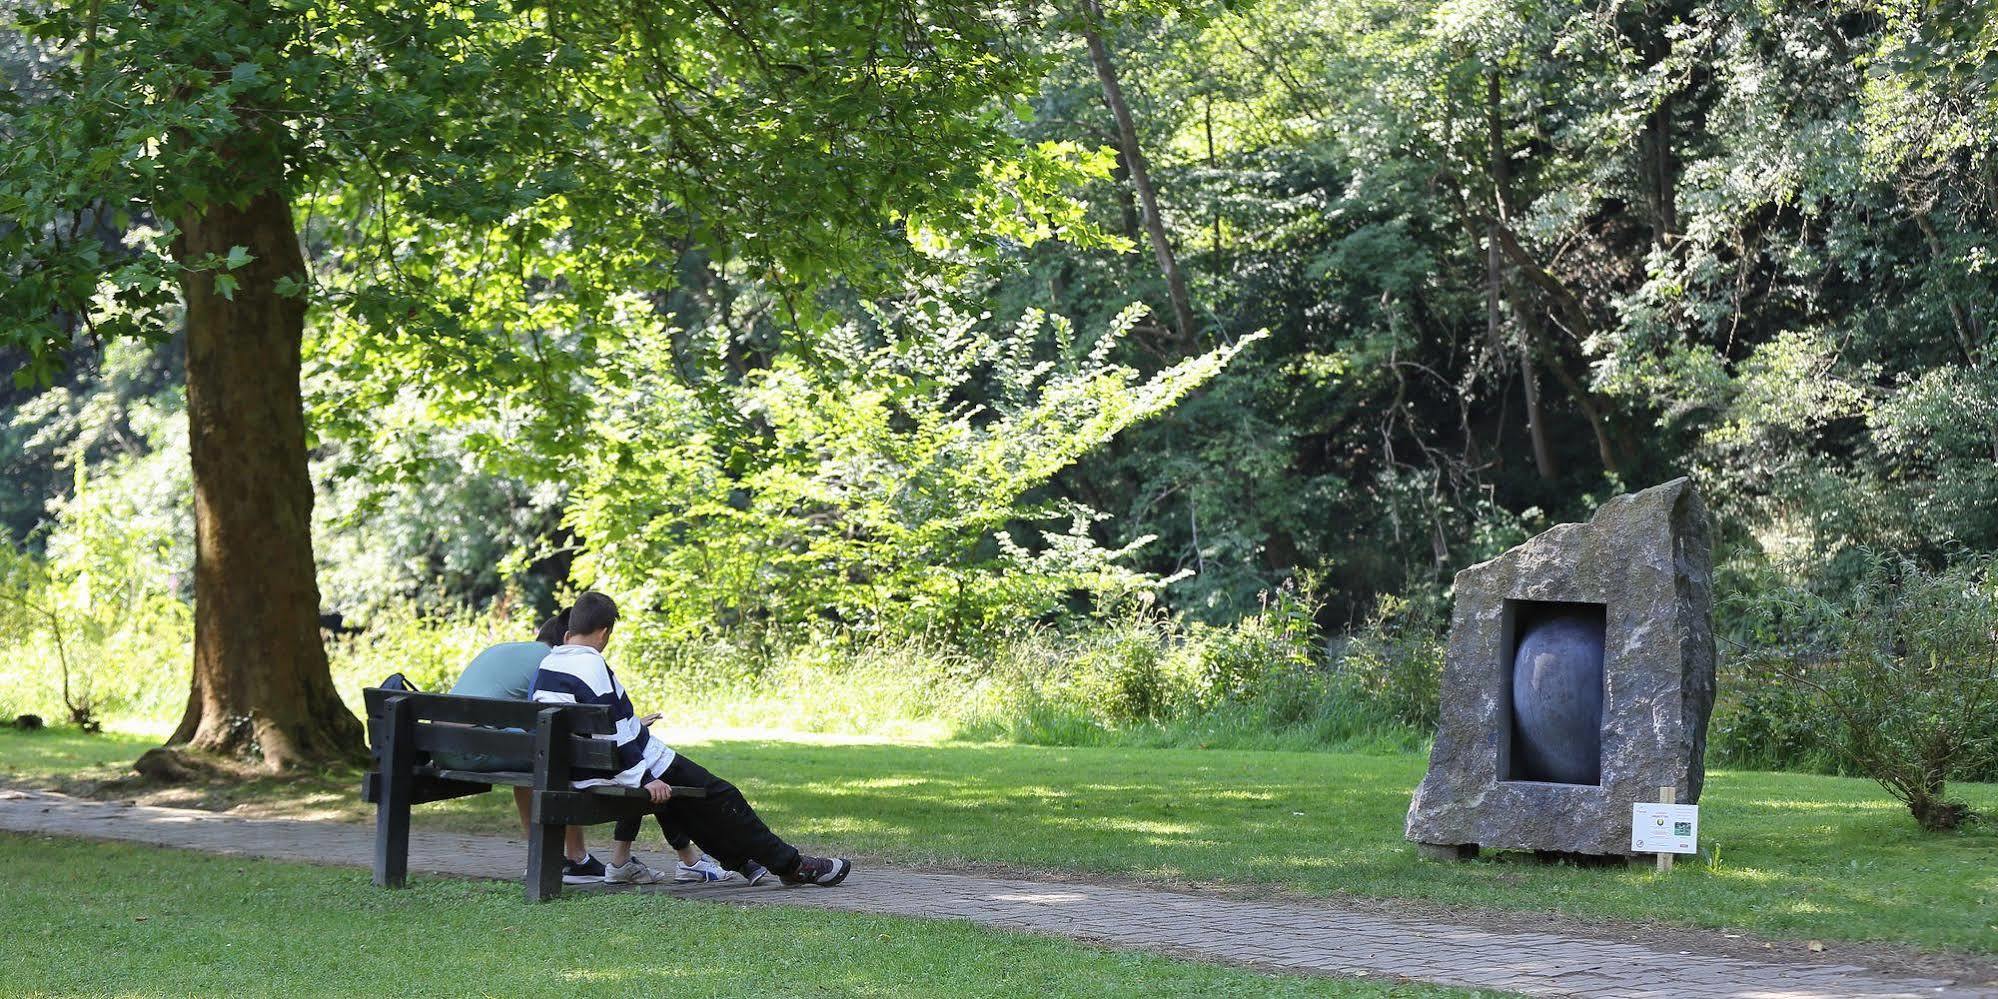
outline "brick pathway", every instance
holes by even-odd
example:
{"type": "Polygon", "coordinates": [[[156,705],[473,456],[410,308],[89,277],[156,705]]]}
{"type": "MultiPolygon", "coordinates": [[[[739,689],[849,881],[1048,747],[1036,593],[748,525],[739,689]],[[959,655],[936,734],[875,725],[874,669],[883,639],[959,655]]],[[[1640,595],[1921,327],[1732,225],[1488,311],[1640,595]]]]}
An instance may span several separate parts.
{"type": "MultiPolygon", "coordinates": [[[[1167,891],[915,872],[877,867],[862,868],[843,886],[834,890],[713,886],[645,889],[732,903],[781,904],[916,917],[962,919],[1000,929],[1041,933],[1204,960],[1313,973],[1398,978],[1543,996],[1775,999],[1870,996],[1998,998],[1998,991],[1961,988],[1940,980],[1894,979],[1858,966],[1772,963],[1661,951],[1627,943],[1396,920],[1322,904],[1251,902],[1167,891]]],[[[133,841],[234,855],[366,868],[371,863],[372,827],[344,823],[248,818],[206,811],[93,802],[50,793],[0,790],[0,831],[133,841]]],[[[410,871],[511,879],[524,866],[525,850],[518,840],[418,830],[411,837],[410,871]]]]}

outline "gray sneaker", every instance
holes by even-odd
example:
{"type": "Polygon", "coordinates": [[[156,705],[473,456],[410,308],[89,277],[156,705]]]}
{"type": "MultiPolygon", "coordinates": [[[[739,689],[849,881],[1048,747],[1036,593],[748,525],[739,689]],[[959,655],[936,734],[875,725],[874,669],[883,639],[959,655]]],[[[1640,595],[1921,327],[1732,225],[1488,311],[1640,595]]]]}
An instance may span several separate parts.
{"type": "Polygon", "coordinates": [[[725,881],[742,878],[740,874],[722,869],[712,857],[702,854],[695,864],[677,863],[674,878],[677,883],[707,883],[725,881]]]}
{"type": "Polygon", "coordinates": [[[624,865],[606,865],[603,879],[606,884],[619,885],[645,885],[662,883],[669,880],[669,876],[653,869],[634,856],[624,865]]]}
{"type": "Polygon", "coordinates": [[[822,858],[802,855],[797,867],[791,874],[780,875],[782,882],[793,885],[813,885],[831,888],[839,884],[851,873],[852,865],[844,858],[822,858]]]}

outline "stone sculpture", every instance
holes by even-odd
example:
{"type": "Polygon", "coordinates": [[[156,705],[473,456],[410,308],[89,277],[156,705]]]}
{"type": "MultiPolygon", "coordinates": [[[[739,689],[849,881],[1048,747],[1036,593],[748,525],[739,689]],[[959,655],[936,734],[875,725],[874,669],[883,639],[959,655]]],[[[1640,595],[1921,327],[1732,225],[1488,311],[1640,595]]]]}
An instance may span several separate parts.
{"type": "Polygon", "coordinates": [[[1561,524],[1490,561],[1463,570],[1456,576],[1453,620],[1442,680],[1442,712],[1428,773],[1410,804],[1405,836],[1431,857],[1464,857],[1483,849],[1525,849],[1596,855],[1629,854],[1630,805],[1672,785],[1681,803],[1697,803],[1702,786],[1705,732],[1714,692],[1709,520],[1692,482],[1684,478],[1606,502],[1587,524],[1561,524]]]}

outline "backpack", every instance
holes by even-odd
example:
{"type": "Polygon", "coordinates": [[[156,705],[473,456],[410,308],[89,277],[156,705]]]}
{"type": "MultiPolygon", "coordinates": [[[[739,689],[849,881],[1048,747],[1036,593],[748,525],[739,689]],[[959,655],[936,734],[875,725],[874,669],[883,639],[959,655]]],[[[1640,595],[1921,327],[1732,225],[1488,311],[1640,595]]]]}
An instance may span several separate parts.
{"type": "MultiPolygon", "coordinates": [[[[379,685],[380,689],[390,691],[413,692],[421,692],[419,688],[406,678],[401,672],[397,672],[384,679],[379,685]]],[[[424,765],[432,762],[431,752],[418,750],[415,755],[415,764],[424,765]]]]}

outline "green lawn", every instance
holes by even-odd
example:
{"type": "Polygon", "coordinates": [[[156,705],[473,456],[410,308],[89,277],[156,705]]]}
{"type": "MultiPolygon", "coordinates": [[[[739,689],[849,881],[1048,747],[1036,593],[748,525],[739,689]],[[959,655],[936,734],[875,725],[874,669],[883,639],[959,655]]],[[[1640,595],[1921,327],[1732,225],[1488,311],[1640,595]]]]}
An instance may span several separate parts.
{"type": "MultiPolygon", "coordinates": [[[[1645,870],[1550,867],[1517,858],[1453,865],[1420,862],[1400,837],[1408,796],[1424,770],[1422,757],[1245,751],[1042,747],[952,743],[708,740],[684,733],[676,741],[691,757],[739,784],[779,832],[805,845],[924,865],[1002,864],[1050,871],[1113,874],[1175,883],[1191,878],[1330,895],[1335,893],[1741,929],[1772,936],[1886,941],[1983,953],[1998,952],[1998,826],[1941,836],[1921,833],[1898,804],[1864,780],[1749,772],[1713,773],[1703,805],[1703,843],[1719,860],[1685,860],[1668,876],[1645,870]]],[[[50,736],[0,736],[0,756],[23,774],[56,758],[128,760],[143,743],[120,739],[55,750],[27,748],[50,736]]],[[[426,824],[498,832],[512,829],[510,798],[494,794],[418,809],[426,824]]],[[[361,818],[350,774],[285,790],[294,805],[361,818]]],[[[1979,808],[1998,811],[1998,785],[1968,785],[1955,790],[1979,808]]],[[[232,797],[268,796],[272,785],[240,788],[232,797]]]]}
{"type": "Polygon", "coordinates": [[[120,732],[107,732],[91,735],[69,728],[55,728],[26,733],[10,728],[0,728],[0,777],[33,780],[42,780],[61,775],[97,771],[103,768],[129,764],[143,751],[159,744],[160,739],[120,732]]]}
{"type": "Polygon", "coordinates": [[[403,892],[376,890],[353,871],[0,834],[0,960],[7,995],[325,994],[464,995],[536,994],[805,997],[1072,997],[1127,996],[1437,997],[1473,995],[1456,990],[1270,975],[1132,953],[1104,951],[1042,937],[987,931],[965,923],[869,916],[780,907],[741,907],[691,902],[656,894],[573,894],[555,903],[527,907],[512,884],[425,878],[403,892]]]}

